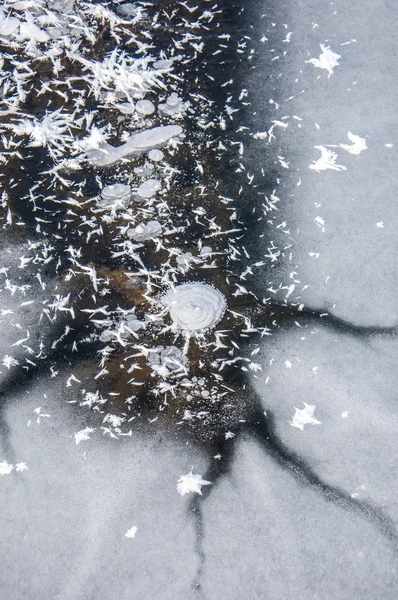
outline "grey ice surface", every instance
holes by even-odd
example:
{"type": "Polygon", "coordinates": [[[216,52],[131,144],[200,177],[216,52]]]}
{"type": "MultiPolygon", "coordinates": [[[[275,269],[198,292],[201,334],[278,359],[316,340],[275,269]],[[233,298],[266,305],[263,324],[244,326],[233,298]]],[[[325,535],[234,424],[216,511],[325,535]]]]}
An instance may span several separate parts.
{"type": "MultiPolygon", "coordinates": [[[[272,234],[280,250],[289,245],[272,280],[275,285],[294,271],[298,283],[291,298],[313,307],[326,308],[338,316],[356,324],[390,326],[398,324],[398,297],[396,291],[398,238],[396,234],[397,143],[398,125],[394,113],[398,67],[398,41],[395,34],[396,6],[394,2],[379,0],[365,3],[359,0],[327,2],[305,1],[283,4],[283,18],[289,27],[278,38],[292,31],[289,43],[279,43],[278,52],[287,51],[287,55],[274,63],[272,77],[263,79],[257,69],[251,73],[252,92],[257,96],[252,103],[254,131],[266,131],[273,122],[268,113],[270,98],[279,104],[273,118],[280,121],[283,117],[288,127],[274,127],[275,140],[269,144],[261,139],[253,140],[248,149],[248,165],[252,171],[264,167],[265,171],[279,163],[277,156],[283,156],[289,167],[281,169],[281,185],[275,190],[281,201],[275,224],[286,224],[272,234]],[[348,144],[348,131],[366,139],[368,149],[356,156],[339,147],[331,148],[338,153],[337,163],[346,167],[345,171],[326,170],[319,173],[308,168],[321,154],[314,146],[348,144]],[[341,56],[332,76],[306,61],[321,54],[320,44],[326,45],[341,56]],[[262,118],[266,109],[268,118],[262,118]]],[[[259,40],[264,29],[259,18],[254,27],[259,40]]],[[[272,46],[259,43],[261,55],[265,57],[272,46]]],[[[251,18],[258,16],[263,5],[259,2],[251,13],[251,18]]],[[[264,247],[270,243],[266,235],[264,247]]]]}
{"type": "Polygon", "coordinates": [[[263,370],[254,383],[262,402],[263,407],[274,421],[276,432],[285,445],[303,459],[306,463],[324,482],[344,491],[348,495],[381,508],[398,526],[398,494],[395,482],[395,467],[398,442],[396,437],[398,415],[396,397],[398,374],[396,366],[398,355],[398,338],[394,336],[358,336],[337,332],[316,323],[306,328],[295,327],[267,343],[261,361],[263,370]],[[305,403],[316,407],[314,416],[321,424],[305,425],[303,431],[291,425],[295,409],[303,409],[305,403]]]}
{"type": "Polygon", "coordinates": [[[273,600],[326,598],[332,600],[348,599],[371,600],[382,598],[392,599],[396,597],[397,556],[388,541],[375,527],[353,512],[347,511],[324,499],[321,494],[296,480],[292,470],[282,470],[274,460],[264,454],[253,439],[241,439],[232,472],[223,480],[204,505],[203,514],[206,525],[203,546],[206,558],[203,573],[204,598],[232,600],[243,598],[258,600],[269,598],[273,600]]]}
{"type": "Polygon", "coordinates": [[[206,471],[207,462],[200,450],[182,446],[166,438],[154,427],[144,435],[135,432],[134,437],[121,440],[106,439],[100,431],[92,432],[90,441],[75,443],[74,434],[84,426],[77,417],[74,407],[65,406],[65,399],[73,399],[73,391],[69,392],[54,380],[50,384],[44,379],[27,392],[15,396],[11,405],[6,412],[4,425],[10,429],[6,442],[2,441],[1,450],[11,463],[26,461],[29,470],[22,473],[14,472],[2,477],[0,489],[2,510],[1,517],[2,530],[0,586],[5,597],[21,600],[28,598],[46,598],[72,600],[118,598],[126,600],[135,592],[146,598],[189,598],[198,567],[195,526],[188,510],[189,498],[180,497],[175,487],[180,475],[189,472],[193,465],[198,472],[206,471]],[[134,525],[138,529],[133,539],[125,535],[134,525]],[[47,416],[39,418],[34,411],[39,405],[47,416]]]}
{"type": "MultiPolygon", "coordinates": [[[[290,165],[281,169],[280,210],[272,226],[285,221],[287,225],[271,232],[282,253],[273,270],[260,276],[264,295],[269,287],[298,281],[287,301],[331,313],[348,322],[347,330],[337,329],[318,318],[265,338],[257,360],[263,370],[250,377],[261,406],[287,454],[304,465],[302,473],[263,446],[254,436],[244,435],[237,443],[230,470],[199,501],[200,512],[192,512],[191,497],[181,497],[175,488],[179,477],[191,471],[205,475],[212,456],[201,447],[171,439],[154,424],[146,432],[136,430],[131,438],[111,440],[98,429],[89,434],[91,439],[76,444],[74,434],[86,427],[84,416],[66,401],[80,401],[62,378],[33,380],[29,388],[7,399],[2,421],[1,458],[15,465],[25,461],[29,470],[0,477],[1,587],[5,599],[79,600],[139,599],[202,600],[394,600],[398,597],[397,552],[398,491],[396,486],[398,343],[393,333],[351,329],[351,324],[387,328],[397,324],[397,262],[396,207],[398,126],[395,118],[397,61],[396,4],[390,1],[284,2],[281,18],[294,35],[279,51],[289,51],[276,89],[271,93],[265,75],[259,72],[245,86],[259,92],[253,108],[258,132],[268,130],[268,99],[272,96],[281,106],[274,119],[289,115],[289,127],[277,129],[278,145],[268,147],[263,140],[253,140],[244,157],[253,171],[279,153],[290,165]],[[314,146],[346,144],[348,130],[366,139],[368,149],[356,156],[336,147],[338,162],[348,170],[316,172],[308,168],[320,156],[314,146]],[[328,45],[342,57],[332,76],[305,61],[320,55],[320,43],[328,45]],[[301,430],[291,425],[295,411],[306,405],[314,406],[318,424],[308,424],[301,430]],[[134,538],[124,536],[135,525],[138,529],[134,538]],[[37,408],[51,416],[38,418],[37,408]]],[[[1,323],[2,357],[29,329],[30,343],[39,344],[43,334],[36,320],[35,306],[21,310],[22,297],[17,292],[1,305],[14,313],[1,323]]],[[[268,7],[262,2],[252,6],[251,21],[259,34],[268,7]]],[[[19,361],[26,354],[22,345],[16,345],[12,354],[19,361]]],[[[139,153],[161,144],[143,140],[139,153]]],[[[17,283],[18,267],[13,265],[9,273],[10,282],[17,283]]],[[[34,299],[40,301],[40,282],[34,280],[34,299]]],[[[264,231],[264,253],[269,241],[269,231],[264,231]]],[[[2,368],[5,378],[13,371],[2,368]]],[[[284,299],[286,290],[276,297],[284,299]]]]}

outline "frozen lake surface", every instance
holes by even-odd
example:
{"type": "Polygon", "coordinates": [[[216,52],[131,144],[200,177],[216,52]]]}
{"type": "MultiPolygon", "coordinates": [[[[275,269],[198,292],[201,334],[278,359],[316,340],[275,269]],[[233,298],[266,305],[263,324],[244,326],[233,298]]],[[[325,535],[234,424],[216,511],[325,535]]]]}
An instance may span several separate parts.
{"type": "Polygon", "coordinates": [[[398,338],[396,201],[397,123],[394,114],[398,70],[395,3],[385,0],[369,2],[334,0],[198,2],[96,2],[5,0],[0,12],[1,207],[0,288],[0,411],[1,587],[5,598],[54,600],[117,599],[280,600],[395,600],[398,594],[397,387],[398,338]]]}

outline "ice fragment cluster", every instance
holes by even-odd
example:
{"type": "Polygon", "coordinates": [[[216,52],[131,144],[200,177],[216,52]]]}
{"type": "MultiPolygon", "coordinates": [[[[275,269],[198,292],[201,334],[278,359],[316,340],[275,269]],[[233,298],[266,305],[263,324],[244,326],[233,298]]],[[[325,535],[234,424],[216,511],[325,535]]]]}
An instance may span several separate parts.
{"type": "Polygon", "coordinates": [[[162,226],[158,221],[153,220],[143,223],[133,228],[128,229],[127,236],[137,242],[143,242],[151,239],[160,235],[162,231],[162,226]]]}

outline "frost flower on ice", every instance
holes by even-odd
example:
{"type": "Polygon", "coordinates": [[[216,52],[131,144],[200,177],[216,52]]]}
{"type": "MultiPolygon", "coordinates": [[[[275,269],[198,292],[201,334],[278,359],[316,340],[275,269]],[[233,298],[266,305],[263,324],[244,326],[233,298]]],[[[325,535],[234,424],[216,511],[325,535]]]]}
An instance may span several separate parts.
{"type": "Polygon", "coordinates": [[[348,132],[347,136],[351,143],[351,145],[347,144],[340,144],[340,147],[350,153],[355,155],[359,155],[363,151],[367,149],[366,139],[362,138],[361,137],[350,132],[348,132]]]}
{"type": "Polygon", "coordinates": [[[49,152],[54,158],[62,155],[68,145],[72,143],[73,137],[70,132],[71,122],[71,115],[61,112],[61,110],[57,110],[52,112],[48,112],[40,119],[24,119],[19,123],[11,126],[15,134],[22,135],[28,135],[30,138],[29,146],[36,147],[48,147],[49,152]]]}
{"type": "Polygon", "coordinates": [[[2,364],[9,369],[13,366],[17,366],[19,363],[18,361],[11,356],[9,355],[5,355],[3,358],[2,364]]]}
{"type": "Polygon", "coordinates": [[[92,433],[96,430],[87,426],[85,429],[79,431],[74,434],[75,440],[77,445],[82,441],[86,441],[90,439],[90,435],[88,435],[92,433]]]}
{"type": "Polygon", "coordinates": [[[315,67],[327,70],[328,72],[328,78],[334,73],[334,68],[340,64],[338,61],[342,57],[331,50],[330,46],[326,46],[320,43],[320,45],[322,52],[319,58],[312,58],[305,62],[312,64],[315,67]]]}
{"type": "Polygon", "coordinates": [[[15,465],[7,463],[7,461],[4,461],[0,463],[0,475],[6,475],[10,474],[13,470],[15,465]]]}
{"type": "Polygon", "coordinates": [[[336,164],[337,158],[337,153],[330,150],[324,146],[314,146],[321,151],[321,157],[310,165],[309,168],[318,172],[327,170],[346,171],[346,166],[336,164]]]}
{"type": "Polygon", "coordinates": [[[304,430],[304,426],[308,424],[315,425],[315,424],[319,425],[322,423],[314,417],[314,414],[316,407],[315,405],[309,405],[304,402],[304,409],[299,409],[295,407],[295,412],[290,423],[293,427],[297,428],[303,431],[304,430]]]}
{"type": "Polygon", "coordinates": [[[101,62],[97,61],[90,61],[78,56],[76,59],[83,63],[86,68],[90,73],[89,79],[92,91],[97,99],[102,92],[116,92],[131,101],[134,98],[140,98],[153,87],[165,87],[161,80],[162,73],[161,71],[150,68],[150,59],[146,57],[137,59],[130,56],[124,52],[116,49],[101,62]]]}
{"type": "Polygon", "coordinates": [[[197,474],[193,474],[192,468],[188,475],[182,475],[178,481],[177,485],[177,489],[178,493],[182,496],[186,495],[190,493],[197,493],[203,495],[201,490],[202,486],[206,486],[211,485],[211,482],[204,480],[201,475],[197,474]]]}
{"type": "Polygon", "coordinates": [[[29,469],[26,464],[27,463],[22,462],[15,464],[15,468],[16,472],[23,472],[29,469]]]}
{"type": "Polygon", "coordinates": [[[133,526],[125,533],[125,537],[132,539],[135,538],[136,534],[138,529],[137,526],[133,526]]]}

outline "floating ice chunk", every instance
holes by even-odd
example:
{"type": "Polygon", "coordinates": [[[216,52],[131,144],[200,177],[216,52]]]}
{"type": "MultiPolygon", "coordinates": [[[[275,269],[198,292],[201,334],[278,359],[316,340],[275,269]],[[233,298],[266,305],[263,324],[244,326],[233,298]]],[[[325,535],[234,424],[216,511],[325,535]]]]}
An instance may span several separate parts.
{"type": "Polygon", "coordinates": [[[170,375],[183,372],[186,372],[186,365],[188,360],[184,352],[175,346],[170,346],[163,348],[159,347],[157,352],[151,352],[148,357],[148,362],[156,373],[163,377],[167,377],[170,375]]]}
{"type": "Polygon", "coordinates": [[[183,496],[190,493],[197,493],[202,495],[201,487],[211,485],[211,482],[204,480],[201,475],[197,474],[193,474],[192,469],[189,474],[181,476],[177,484],[177,490],[180,495],[183,496]]]}
{"type": "Polygon", "coordinates": [[[161,188],[161,182],[156,179],[148,179],[139,186],[136,193],[140,198],[147,199],[153,197],[161,188]]]}
{"type": "Polygon", "coordinates": [[[118,148],[116,148],[106,142],[102,142],[99,147],[95,149],[91,149],[87,151],[87,158],[88,162],[94,166],[101,167],[108,166],[120,160],[122,157],[121,153],[118,152],[118,148]]]}
{"type": "Polygon", "coordinates": [[[184,370],[188,360],[186,356],[180,349],[174,346],[165,347],[162,351],[160,356],[162,365],[166,367],[170,373],[178,372],[184,370]]]}
{"type": "Polygon", "coordinates": [[[115,333],[112,331],[108,329],[106,329],[100,334],[99,339],[102,342],[107,343],[115,339],[115,333]]]}
{"type": "Polygon", "coordinates": [[[177,93],[174,92],[167,98],[166,103],[159,104],[159,111],[165,115],[171,116],[177,113],[182,113],[185,109],[185,105],[181,98],[179,97],[177,93]]]}
{"type": "Polygon", "coordinates": [[[156,162],[162,161],[164,157],[164,153],[160,150],[158,149],[154,149],[149,152],[148,157],[151,161],[156,162]]]}
{"type": "Polygon", "coordinates": [[[135,17],[140,16],[143,18],[147,16],[147,12],[143,11],[142,7],[136,5],[132,3],[124,3],[116,8],[117,12],[122,16],[129,17],[135,17]]]}
{"type": "Polygon", "coordinates": [[[143,327],[143,323],[137,319],[131,319],[126,322],[126,327],[132,331],[135,332],[139,331],[143,327]]]}
{"type": "Polygon", "coordinates": [[[149,222],[141,224],[133,228],[127,229],[127,236],[132,239],[138,242],[143,242],[160,235],[162,231],[162,225],[157,221],[149,221],[149,222]]]}
{"type": "Polygon", "coordinates": [[[323,146],[314,146],[321,151],[321,156],[319,159],[309,166],[309,168],[318,172],[330,169],[330,170],[343,171],[347,170],[345,166],[336,164],[337,157],[337,153],[334,152],[323,146]]]}
{"type": "Polygon", "coordinates": [[[4,11],[0,10],[0,35],[4,37],[9,37],[16,33],[17,30],[20,25],[20,22],[18,18],[4,15],[4,11]]]}
{"type": "Polygon", "coordinates": [[[362,138],[361,137],[350,132],[348,132],[347,136],[352,143],[352,145],[344,144],[340,144],[339,146],[350,153],[355,155],[359,155],[363,151],[367,149],[366,139],[362,138]]]}
{"type": "Polygon", "coordinates": [[[71,13],[74,7],[74,1],[76,0],[51,0],[51,2],[49,2],[49,8],[52,10],[64,13],[71,13]]]}
{"type": "Polygon", "coordinates": [[[167,126],[162,126],[147,130],[131,136],[124,146],[128,146],[132,151],[140,154],[148,151],[154,148],[160,147],[166,144],[169,140],[182,134],[183,130],[181,126],[177,125],[169,125],[167,126]]]}
{"type": "Polygon", "coordinates": [[[303,431],[306,424],[310,424],[313,425],[322,423],[315,418],[314,419],[314,414],[316,407],[315,405],[309,405],[304,402],[304,409],[297,409],[295,406],[295,413],[292,418],[290,425],[299,429],[303,431]]]}
{"type": "Polygon", "coordinates": [[[149,100],[144,99],[137,102],[135,107],[138,113],[144,116],[150,115],[154,113],[155,111],[155,105],[149,100]]]}
{"type": "Polygon", "coordinates": [[[305,62],[312,64],[315,67],[327,70],[328,72],[328,78],[334,73],[334,68],[339,65],[338,60],[342,57],[331,50],[330,46],[326,46],[320,43],[320,45],[322,52],[318,59],[316,58],[312,58],[305,62]]]}
{"type": "Polygon", "coordinates": [[[207,246],[203,246],[200,252],[201,256],[207,256],[211,255],[213,251],[211,247],[207,246]]]}
{"type": "Polygon", "coordinates": [[[201,332],[213,328],[221,320],[226,308],[226,302],[225,298],[221,292],[209,285],[201,283],[195,282],[180,285],[169,291],[162,299],[163,304],[169,308],[170,316],[175,326],[184,331],[190,331],[201,332]]]}
{"type": "Polygon", "coordinates": [[[121,200],[123,201],[131,199],[131,191],[130,186],[125,184],[120,183],[116,183],[104,187],[101,193],[102,197],[103,198],[110,201],[121,200]]]}
{"type": "Polygon", "coordinates": [[[95,166],[101,167],[108,166],[128,156],[138,156],[155,148],[161,147],[173,138],[180,136],[183,132],[182,126],[177,125],[170,125],[166,126],[162,126],[140,132],[131,136],[126,143],[118,147],[115,147],[105,142],[100,145],[97,149],[87,151],[87,158],[88,162],[95,166]]]}
{"type": "Polygon", "coordinates": [[[184,271],[188,269],[189,265],[192,261],[192,253],[188,252],[187,252],[177,256],[176,261],[179,267],[184,271]]]}
{"type": "Polygon", "coordinates": [[[11,5],[13,9],[21,11],[32,9],[37,2],[34,1],[36,0],[21,0],[17,1],[13,0],[7,0],[2,4],[6,4],[11,5]]]}
{"type": "Polygon", "coordinates": [[[38,43],[43,43],[48,41],[52,38],[43,30],[39,28],[36,24],[31,21],[28,21],[21,23],[19,33],[19,40],[24,41],[22,40],[27,40],[32,41],[38,43]]]}
{"type": "Polygon", "coordinates": [[[150,176],[154,170],[154,165],[150,163],[145,163],[144,165],[137,167],[136,166],[133,170],[135,174],[141,177],[148,176],[150,176]]]}
{"type": "Polygon", "coordinates": [[[122,114],[129,115],[134,113],[135,112],[135,108],[133,103],[129,102],[124,102],[122,103],[117,105],[116,107],[122,114]]]}
{"type": "Polygon", "coordinates": [[[172,67],[173,63],[171,60],[166,59],[162,59],[155,62],[153,65],[156,69],[168,69],[172,67]]]}
{"type": "Polygon", "coordinates": [[[114,207],[118,206],[123,207],[131,198],[131,191],[130,186],[125,184],[118,183],[110,185],[104,187],[101,193],[101,198],[97,200],[97,205],[102,208],[114,207]]]}

